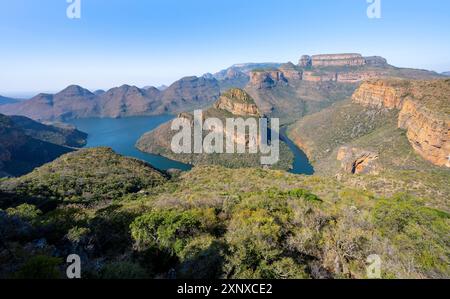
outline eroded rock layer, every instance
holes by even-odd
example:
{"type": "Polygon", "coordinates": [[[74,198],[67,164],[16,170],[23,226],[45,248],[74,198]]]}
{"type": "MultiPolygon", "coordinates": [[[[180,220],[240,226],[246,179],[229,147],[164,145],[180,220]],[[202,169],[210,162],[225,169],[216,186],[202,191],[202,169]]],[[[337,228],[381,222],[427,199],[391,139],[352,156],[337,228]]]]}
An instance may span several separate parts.
{"type": "Polygon", "coordinates": [[[450,80],[421,81],[391,80],[380,80],[370,81],[363,83],[353,96],[353,101],[367,107],[377,108],[398,109],[399,113],[398,127],[407,130],[407,138],[416,152],[425,159],[437,166],[450,167],[450,80]]]}

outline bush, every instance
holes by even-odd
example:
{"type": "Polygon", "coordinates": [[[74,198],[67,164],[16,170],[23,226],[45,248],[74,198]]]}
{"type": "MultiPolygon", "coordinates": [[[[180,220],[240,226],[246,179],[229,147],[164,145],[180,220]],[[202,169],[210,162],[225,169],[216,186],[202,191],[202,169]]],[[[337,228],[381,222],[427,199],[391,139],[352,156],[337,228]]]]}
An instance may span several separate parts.
{"type": "Polygon", "coordinates": [[[202,236],[195,238],[187,244],[185,248],[179,253],[181,264],[178,270],[178,277],[184,279],[215,279],[220,278],[223,264],[223,253],[224,245],[219,242],[209,235],[202,235],[202,236]]]}
{"type": "Polygon", "coordinates": [[[116,262],[110,263],[105,265],[102,269],[100,273],[100,278],[103,279],[144,279],[148,278],[146,271],[139,265],[134,263],[128,262],[116,262]]]}
{"type": "Polygon", "coordinates": [[[63,263],[62,259],[58,258],[41,255],[39,255],[30,258],[20,269],[16,274],[16,278],[21,279],[58,279],[62,278],[62,274],[58,267],[63,263]]]}
{"type": "Polygon", "coordinates": [[[9,216],[15,216],[23,219],[29,221],[35,221],[42,213],[41,211],[34,206],[29,204],[23,204],[13,208],[6,209],[9,216]]]}
{"type": "Polygon", "coordinates": [[[171,211],[155,211],[144,215],[135,219],[135,220],[131,225],[131,234],[139,249],[143,249],[155,246],[163,250],[167,250],[175,254],[180,253],[184,248],[191,238],[198,234],[202,229],[202,220],[199,213],[195,211],[189,211],[181,212],[173,210],[171,211]]]}

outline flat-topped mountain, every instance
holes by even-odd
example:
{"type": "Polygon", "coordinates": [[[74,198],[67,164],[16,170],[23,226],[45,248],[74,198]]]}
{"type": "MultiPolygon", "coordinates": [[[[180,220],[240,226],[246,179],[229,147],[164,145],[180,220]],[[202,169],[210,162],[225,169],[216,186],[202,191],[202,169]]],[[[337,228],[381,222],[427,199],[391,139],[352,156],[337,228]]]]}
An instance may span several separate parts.
{"type": "Polygon", "coordinates": [[[80,145],[84,144],[86,135],[76,130],[65,129],[39,124],[29,119],[21,117],[10,117],[0,114],[0,177],[9,176],[19,176],[29,172],[35,168],[53,160],[63,154],[73,151],[73,148],[68,146],[80,145]]]}
{"type": "Polygon", "coordinates": [[[245,90],[250,93],[263,113],[281,118],[283,123],[289,123],[309,114],[317,112],[340,100],[348,99],[363,80],[375,78],[393,77],[415,79],[427,79],[442,78],[443,76],[434,72],[422,70],[399,68],[389,65],[385,59],[379,56],[365,57],[360,54],[327,54],[323,55],[302,56],[298,64],[288,63],[280,65],[276,68],[256,69],[250,72],[250,81],[245,90]]]}

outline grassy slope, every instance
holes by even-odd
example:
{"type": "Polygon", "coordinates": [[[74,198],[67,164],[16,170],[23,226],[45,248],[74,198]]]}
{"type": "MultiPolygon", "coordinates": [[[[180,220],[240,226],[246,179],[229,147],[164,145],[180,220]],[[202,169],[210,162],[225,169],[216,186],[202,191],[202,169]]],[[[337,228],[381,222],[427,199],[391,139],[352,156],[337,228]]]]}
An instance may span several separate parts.
{"type": "Polygon", "coordinates": [[[142,189],[158,185],[166,181],[166,176],[149,165],[138,160],[123,157],[116,154],[109,148],[98,148],[96,149],[84,149],[63,156],[50,163],[45,165],[22,177],[3,182],[0,186],[3,191],[35,197],[68,201],[81,201],[104,200],[116,198],[131,192],[137,192],[142,189]]]}
{"type": "MultiPolygon", "coordinates": [[[[84,271],[86,277],[108,278],[112,276],[122,278],[165,277],[175,269],[177,277],[190,278],[330,278],[366,278],[366,257],[371,254],[379,254],[383,261],[382,274],[385,278],[449,277],[447,235],[450,220],[448,214],[425,207],[423,201],[405,196],[385,199],[376,197],[372,192],[350,187],[332,178],[299,176],[280,171],[270,171],[259,169],[230,169],[214,166],[196,168],[159,186],[137,193],[127,190],[124,197],[117,196],[113,203],[97,202],[60,205],[54,210],[42,213],[29,206],[14,206],[6,211],[9,216],[31,221],[33,226],[47,233],[27,238],[45,238],[49,244],[38,252],[48,255],[62,248],[74,248],[87,256],[84,271]],[[99,271],[97,261],[102,261],[99,271]]],[[[15,253],[14,257],[0,259],[1,268],[0,275],[10,275],[8,270],[18,266],[20,270],[17,275],[28,276],[30,253],[21,251],[22,246],[14,247],[6,236],[6,244],[15,253]]],[[[46,177],[46,173],[36,172],[32,181],[24,177],[32,186],[38,186],[46,177]]],[[[84,165],[83,177],[97,173],[98,165],[84,165]]],[[[5,219],[0,210],[0,222],[5,219]]],[[[116,168],[127,167],[123,163],[116,168]]]]}

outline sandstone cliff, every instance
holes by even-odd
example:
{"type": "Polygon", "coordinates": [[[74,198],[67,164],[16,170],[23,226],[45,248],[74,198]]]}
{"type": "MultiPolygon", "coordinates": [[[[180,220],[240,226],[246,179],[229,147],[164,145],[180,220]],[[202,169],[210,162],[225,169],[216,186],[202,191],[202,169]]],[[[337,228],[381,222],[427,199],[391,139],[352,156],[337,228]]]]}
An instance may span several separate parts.
{"type": "Polygon", "coordinates": [[[239,116],[254,116],[256,117],[260,116],[260,112],[253,99],[244,91],[240,89],[235,88],[228,91],[220,96],[219,100],[214,104],[214,108],[228,111],[234,115],[239,116]]]}
{"type": "Polygon", "coordinates": [[[399,114],[398,127],[407,130],[407,138],[416,152],[425,159],[437,166],[450,167],[450,80],[420,81],[390,80],[377,80],[365,82],[360,87],[353,96],[353,101],[367,107],[376,108],[396,109],[399,110],[399,114]]]}
{"type": "Polygon", "coordinates": [[[250,73],[250,85],[260,89],[265,89],[272,88],[278,85],[279,84],[286,84],[287,80],[282,71],[276,70],[267,70],[269,71],[261,70],[262,71],[257,70],[250,73]]]}
{"type": "Polygon", "coordinates": [[[361,66],[366,64],[366,59],[360,54],[325,54],[323,55],[313,55],[311,61],[312,59],[312,66],[315,67],[344,66],[361,66]]]}

